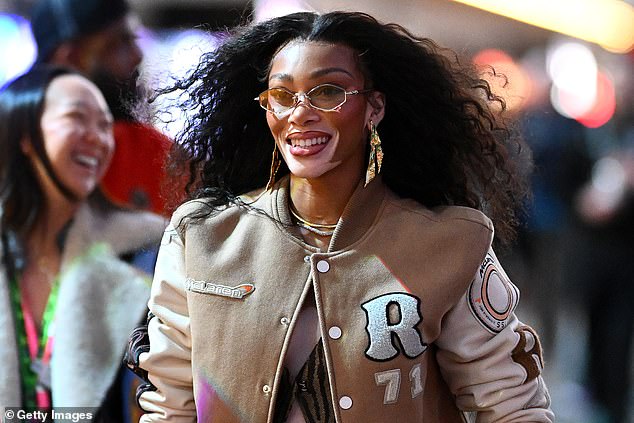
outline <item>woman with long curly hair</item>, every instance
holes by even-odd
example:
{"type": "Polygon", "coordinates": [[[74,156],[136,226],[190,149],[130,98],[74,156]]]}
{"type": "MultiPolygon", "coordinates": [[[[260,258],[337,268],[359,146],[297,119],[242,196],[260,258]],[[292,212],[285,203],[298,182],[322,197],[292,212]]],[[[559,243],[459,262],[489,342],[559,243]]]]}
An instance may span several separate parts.
{"type": "Polygon", "coordinates": [[[195,71],[173,88],[187,92],[182,107],[194,114],[179,139],[179,157],[189,171],[189,200],[174,214],[159,254],[150,303],[149,346],[139,342],[130,354],[149,382],[139,393],[139,403],[146,413],[140,421],[271,422],[459,422],[470,412],[475,421],[553,421],[548,393],[542,379],[542,354],[537,334],[514,315],[519,294],[502,269],[492,249],[494,224],[499,242],[509,241],[527,188],[520,171],[521,144],[491,105],[504,106],[484,82],[448,52],[394,24],[384,25],[367,14],[335,12],[326,14],[296,13],[238,29],[214,52],[206,54],[195,71]]]}

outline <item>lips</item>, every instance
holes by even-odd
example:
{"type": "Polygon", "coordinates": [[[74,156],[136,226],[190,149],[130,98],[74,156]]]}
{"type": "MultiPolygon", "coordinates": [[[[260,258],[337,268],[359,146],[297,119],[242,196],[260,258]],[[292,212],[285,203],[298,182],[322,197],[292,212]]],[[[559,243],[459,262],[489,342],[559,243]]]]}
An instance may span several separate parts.
{"type": "Polygon", "coordinates": [[[324,144],[329,140],[329,138],[325,136],[321,137],[319,137],[304,139],[289,139],[290,144],[294,147],[310,147],[315,145],[324,144]]]}
{"type": "Polygon", "coordinates": [[[78,154],[73,155],[73,161],[82,167],[89,170],[94,172],[98,170],[100,165],[100,159],[93,155],[87,154],[78,153],[78,154]]]}
{"type": "Polygon", "coordinates": [[[318,136],[310,134],[299,134],[287,138],[287,144],[290,145],[290,153],[297,156],[308,156],[316,154],[323,150],[329,142],[331,137],[327,135],[320,135],[318,136]]]}

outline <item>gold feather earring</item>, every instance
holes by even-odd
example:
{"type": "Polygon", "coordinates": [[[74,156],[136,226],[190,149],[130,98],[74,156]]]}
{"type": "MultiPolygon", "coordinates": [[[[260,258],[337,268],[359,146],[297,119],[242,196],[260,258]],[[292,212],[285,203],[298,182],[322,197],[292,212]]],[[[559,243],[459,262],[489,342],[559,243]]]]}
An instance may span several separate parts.
{"type": "Polygon", "coordinates": [[[364,188],[380,173],[383,157],[383,152],[381,146],[381,141],[379,137],[378,133],[376,129],[376,125],[370,119],[370,145],[371,149],[366,174],[364,188]]]}

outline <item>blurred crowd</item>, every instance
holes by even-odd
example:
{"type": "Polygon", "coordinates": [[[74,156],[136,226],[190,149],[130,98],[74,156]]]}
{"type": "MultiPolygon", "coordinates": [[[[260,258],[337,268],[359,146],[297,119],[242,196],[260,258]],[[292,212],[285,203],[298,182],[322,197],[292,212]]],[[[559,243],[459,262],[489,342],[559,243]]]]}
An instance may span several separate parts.
{"type": "Polygon", "coordinates": [[[29,15],[33,36],[37,46],[37,58],[30,70],[7,84],[0,93],[0,217],[1,251],[0,276],[0,313],[1,331],[0,406],[47,410],[53,407],[89,407],[96,422],[136,422],[139,416],[134,403],[136,377],[123,366],[123,354],[131,332],[145,317],[156,253],[170,210],[161,189],[165,180],[165,164],[173,141],[151,126],[137,120],[131,111],[139,95],[138,74],[143,57],[129,18],[129,5],[123,0],[38,0],[29,15]]]}
{"type": "Polygon", "coordinates": [[[602,128],[592,130],[543,106],[526,114],[523,123],[526,139],[531,146],[534,160],[533,198],[517,243],[507,256],[511,269],[510,273],[522,290],[525,312],[534,314],[542,336],[552,386],[553,405],[561,422],[630,422],[634,417],[632,399],[632,353],[634,281],[631,257],[634,251],[634,129],[630,110],[613,123],[602,128]]]}
{"type": "MultiPolygon", "coordinates": [[[[121,266],[115,278],[143,275],[146,281],[135,288],[140,303],[147,302],[148,286],[163,225],[183,195],[182,184],[168,184],[167,161],[173,143],[165,134],[139,119],[131,112],[143,92],[138,75],[144,59],[129,18],[130,6],[123,0],[40,0],[29,16],[38,50],[35,70],[41,74],[5,87],[0,104],[0,145],[3,151],[23,151],[35,170],[31,175],[0,162],[0,224],[2,261],[0,271],[0,325],[6,333],[1,334],[0,360],[18,353],[20,359],[12,370],[3,364],[0,374],[0,406],[15,405],[50,406],[50,389],[61,375],[50,367],[70,368],[80,360],[102,360],[99,352],[67,358],[75,362],[51,364],[47,344],[60,331],[46,333],[48,310],[75,302],[94,308],[99,298],[77,299],[68,289],[56,292],[60,278],[73,272],[73,262],[92,266],[98,253],[121,266]],[[96,125],[112,126],[112,145],[75,135],[56,141],[72,147],[55,147],[54,140],[28,132],[44,126],[42,114],[59,107],[54,100],[67,101],[59,92],[60,79],[85,95],[68,101],[81,103],[80,111],[59,113],[68,120],[75,113],[90,114],[96,125]],[[37,199],[14,199],[15,174],[27,179],[37,199]],[[44,281],[49,288],[37,295],[25,285],[11,288],[19,278],[37,283],[44,281]],[[95,177],[95,184],[81,189],[73,185],[82,171],[95,177]],[[129,233],[108,238],[106,228],[115,216],[125,222],[112,231],[129,233]],[[20,98],[39,90],[39,102],[20,104],[20,98]],[[91,210],[88,223],[81,228],[81,210],[91,210]],[[23,128],[23,133],[10,133],[8,125],[23,128]],[[55,292],[58,304],[51,304],[49,293],[55,292]],[[106,244],[108,253],[94,248],[106,244]],[[55,186],[63,196],[50,194],[55,186]],[[26,212],[25,204],[33,204],[33,211],[26,212]],[[22,385],[20,392],[9,388],[22,385]],[[45,229],[54,236],[42,236],[45,229]],[[82,168],[73,174],[73,166],[82,168]]],[[[631,85],[622,97],[629,107],[620,107],[612,120],[593,130],[574,120],[562,116],[544,102],[522,112],[519,121],[534,160],[533,196],[515,245],[500,258],[523,294],[520,314],[527,313],[542,336],[546,360],[545,378],[551,387],[553,409],[561,422],[616,423],[634,422],[632,339],[634,330],[634,123],[631,85]]],[[[101,373],[75,372],[76,386],[99,389],[78,403],[69,392],[66,405],[95,405],[90,396],[101,398],[100,421],[138,421],[138,413],[134,407],[135,378],[119,366],[125,340],[119,338],[107,357],[111,365],[101,373]],[[97,377],[104,378],[99,384],[91,383],[97,377]]],[[[144,307],[129,305],[136,313],[132,322],[111,309],[102,316],[112,330],[128,335],[133,325],[143,320],[144,307]]],[[[72,339],[72,332],[103,329],[69,323],[69,335],[61,339],[72,339]]],[[[84,319],[78,310],[69,315],[84,319]]],[[[100,267],[91,267],[91,275],[99,272],[100,267]]],[[[61,119],[58,129],[69,123],[61,119]]]]}

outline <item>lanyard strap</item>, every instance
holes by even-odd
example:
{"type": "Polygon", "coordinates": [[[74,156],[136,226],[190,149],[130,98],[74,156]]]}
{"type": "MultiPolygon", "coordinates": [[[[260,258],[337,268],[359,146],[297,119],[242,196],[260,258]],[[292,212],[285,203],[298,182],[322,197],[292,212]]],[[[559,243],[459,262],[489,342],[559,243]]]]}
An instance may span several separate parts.
{"type": "Polygon", "coordinates": [[[25,407],[51,408],[50,385],[50,360],[52,353],[54,334],[54,320],[59,284],[59,278],[54,279],[42,319],[42,330],[39,337],[33,314],[29,308],[26,292],[20,289],[15,278],[11,282],[11,296],[16,328],[20,361],[20,366],[24,403],[25,407]]]}

